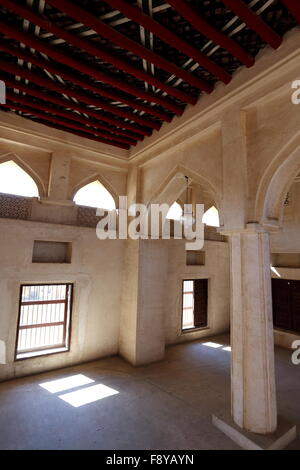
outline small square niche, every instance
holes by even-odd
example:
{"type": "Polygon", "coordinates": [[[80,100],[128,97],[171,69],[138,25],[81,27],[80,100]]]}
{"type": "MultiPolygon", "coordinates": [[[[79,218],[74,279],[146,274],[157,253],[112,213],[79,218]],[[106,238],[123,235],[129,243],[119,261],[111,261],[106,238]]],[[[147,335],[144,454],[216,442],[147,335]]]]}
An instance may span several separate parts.
{"type": "Polygon", "coordinates": [[[203,251],[196,251],[191,250],[186,252],[186,265],[191,266],[204,266],[205,264],[205,252],[203,251]]]}
{"type": "Polygon", "coordinates": [[[300,267],[300,253],[274,253],[271,255],[272,265],[273,267],[284,268],[299,269],[300,267]]]}
{"type": "Polygon", "coordinates": [[[71,263],[72,245],[70,242],[50,241],[46,241],[34,240],[32,260],[33,263],[71,263]]]}

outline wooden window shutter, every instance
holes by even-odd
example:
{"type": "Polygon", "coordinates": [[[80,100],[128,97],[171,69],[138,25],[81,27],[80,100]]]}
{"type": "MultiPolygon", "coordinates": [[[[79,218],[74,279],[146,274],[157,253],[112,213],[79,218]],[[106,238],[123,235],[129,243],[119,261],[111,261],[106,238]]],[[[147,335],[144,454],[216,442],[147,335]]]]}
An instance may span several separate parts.
{"type": "Polygon", "coordinates": [[[208,279],[200,279],[198,280],[194,280],[194,324],[195,328],[202,327],[207,325],[207,315],[208,293],[208,279]]]}
{"type": "Polygon", "coordinates": [[[292,330],[292,323],[291,300],[291,291],[290,287],[291,281],[279,279],[272,279],[272,287],[273,309],[273,316],[274,326],[280,328],[288,330],[292,330]]]}
{"type": "Polygon", "coordinates": [[[300,281],[292,281],[291,284],[291,301],[292,323],[292,327],[293,331],[298,332],[300,332],[300,281]]]}

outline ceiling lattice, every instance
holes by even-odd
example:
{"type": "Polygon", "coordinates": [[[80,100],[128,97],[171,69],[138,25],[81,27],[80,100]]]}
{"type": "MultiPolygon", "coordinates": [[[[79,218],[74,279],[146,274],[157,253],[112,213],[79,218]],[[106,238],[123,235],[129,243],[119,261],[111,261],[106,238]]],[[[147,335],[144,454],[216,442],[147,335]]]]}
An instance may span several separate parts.
{"type": "Polygon", "coordinates": [[[182,115],[187,104],[195,105],[202,93],[211,93],[217,81],[229,83],[234,72],[241,66],[252,67],[259,50],[267,45],[275,49],[279,47],[286,32],[300,22],[300,3],[293,0],[171,0],[167,2],[159,0],[0,0],[0,79],[7,83],[7,103],[4,108],[32,120],[94,140],[127,149],[159,129],[163,122],[170,122],[175,115],[182,115]]]}

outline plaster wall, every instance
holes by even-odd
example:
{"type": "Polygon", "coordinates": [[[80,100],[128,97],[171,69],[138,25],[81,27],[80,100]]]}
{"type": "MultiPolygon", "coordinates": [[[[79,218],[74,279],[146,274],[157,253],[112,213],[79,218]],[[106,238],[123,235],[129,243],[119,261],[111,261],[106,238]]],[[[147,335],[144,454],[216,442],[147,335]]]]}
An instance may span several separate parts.
{"type": "Polygon", "coordinates": [[[229,331],[230,325],[230,282],[229,259],[229,250],[228,243],[206,240],[203,249],[205,253],[205,265],[201,266],[187,266],[186,259],[185,240],[171,240],[168,244],[168,278],[165,289],[165,325],[166,343],[170,344],[189,341],[215,334],[229,331]],[[185,279],[208,279],[208,327],[183,333],[181,329],[182,317],[182,281],[185,279]]]}
{"type": "MultiPolygon", "coordinates": [[[[123,241],[102,242],[103,249],[97,250],[98,243],[94,235],[94,230],[61,225],[74,223],[74,208],[71,201],[75,190],[99,175],[107,184],[114,196],[128,194],[130,202],[173,202],[184,189],[184,180],[177,180],[178,174],[187,175],[201,190],[207,200],[214,201],[220,211],[222,229],[243,231],[248,223],[264,223],[263,209],[270,180],[280,167],[286,149],[296,150],[299,145],[299,107],[291,104],[291,83],[299,78],[299,32],[298,28],[287,35],[281,47],[275,51],[267,48],[260,53],[252,69],[240,68],[229,85],[219,84],[211,95],[202,97],[195,107],[188,106],[183,116],[174,119],[128,152],[84,139],[25,120],[11,113],[0,113],[0,162],[16,156],[29,167],[38,180],[42,199],[33,204],[33,217],[45,223],[1,220],[2,254],[1,277],[1,297],[5,298],[1,323],[1,333],[7,346],[8,364],[0,368],[3,378],[46,369],[116,353],[118,349],[120,312],[122,303],[120,338],[120,349],[124,356],[136,363],[155,360],[161,356],[164,345],[162,333],[164,323],[166,343],[170,344],[228,330],[229,324],[229,263],[228,244],[219,242],[206,242],[206,266],[191,267],[185,265],[185,252],[182,241],[127,243],[123,241]],[[21,365],[12,363],[18,283],[35,280],[36,275],[48,280],[74,280],[79,286],[75,301],[78,321],[74,336],[78,348],[59,356],[25,361],[21,365]],[[180,329],[181,280],[186,277],[205,277],[210,279],[209,329],[182,335],[180,329]],[[56,239],[70,238],[77,247],[73,264],[66,266],[33,266],[30,262],[33,239],[56,239]],[[121,261],[127,249],[127,254],[124,269],[121,261]],[[116,295],[111,295],[112,286],[116,286],[116,295]],[[152,324],[156,327],[155,334],[151,335],[152,324]],[[123,270],[125,282],[120,282],[123,270]]],[[[290,220],[281,234],[272,235],[271,250],[299,249],[299,227],[295,220],[290,220]]],[[[266,217],[271,225],[279,225],[279,215],[272,218],[266,217]]],[[[279,193],[285,188],[278,188],[279,193]]]]}
{"type": "Polygon", "coordinates": [[[88,182],[98,178],[104,181],[115,196],[126,194],[127,169],[124,162],[125,152],[105,146],[25,120],[11,113],[0,113],[0,163],[9,160],[13,160],[32,176],[38,185],[41,198],[32,200],[31,210],[28,220],[0,219],[0,330],[1,350],[6,353],[1,355],[0,380],[58,368],[118,353],[123,262],[125,242],[121,240],[109,240],[101,241],[97,239],[95,229],[77,226],[77,209],[72,200],[75,191],[88,182]],[[38,357],[14,362],[20,283],[47,283],[66,282],[74,283],[74,297],[71,332],[71,347],[69,352],[38,357]],[[32,263],[32,253],[34,240],[71,242],[72,246],[72,258],[70,264],[44,263],[32,263]]]}
{"type": "Polygon", "coordinates": [[[0,219],[0,232],[1,236],[0,251],[1,266],[0,275],[0,338],[6,345],[6,364],[0,365],[0,380],[62,367],[111,355],[118,353],[122,273],[124,241],[98,240],[94,229],[50,224],[28,221],[20,221],[0,219]],[[74,297],[71,332],[71,350],[67,352],[23,360],[14,362],[20,284],[25,283],[48,283],[65,282],[74,283],[74,297]],[[72,258],[70,264],[42,263],[32,263],[33,240],[62,241],[72,243],[72,258]]]}

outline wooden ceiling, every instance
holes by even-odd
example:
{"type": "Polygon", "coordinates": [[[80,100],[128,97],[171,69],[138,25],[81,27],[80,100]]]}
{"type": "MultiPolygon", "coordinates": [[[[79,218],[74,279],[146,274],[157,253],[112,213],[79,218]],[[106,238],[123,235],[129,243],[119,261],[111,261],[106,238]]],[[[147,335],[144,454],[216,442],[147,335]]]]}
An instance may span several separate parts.
{"type": "Polygon", "coordinates": [[[259,50],[267,45],[275,49],[279,47],[286,32],[300,22],[300,0],[171,0],[167,2],[157,0],[0,0],[0,79],[5,81],[7,88],[7,102],[3,108],[35,121],[97,141],[127,149],[159,129],[164,121],[170,122],[175,115],[182,115],[187,104],[194,105],[202,93],[211,93],[217,81],[229,83],[234,72],[241,66],[252,67],[259,50]]]}

